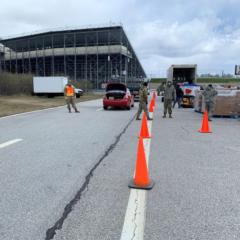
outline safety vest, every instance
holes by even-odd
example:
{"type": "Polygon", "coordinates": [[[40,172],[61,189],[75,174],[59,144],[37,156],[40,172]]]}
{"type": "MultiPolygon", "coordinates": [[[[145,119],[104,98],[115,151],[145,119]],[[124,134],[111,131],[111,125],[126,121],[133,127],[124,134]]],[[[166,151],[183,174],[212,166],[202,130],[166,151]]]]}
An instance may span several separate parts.
{"type": "Polygon", "coordinates": [[[74,96],[74,88],[71,86],[67,86],[66,89],[66,94],[69,98],[70,97],[74,96]]]}

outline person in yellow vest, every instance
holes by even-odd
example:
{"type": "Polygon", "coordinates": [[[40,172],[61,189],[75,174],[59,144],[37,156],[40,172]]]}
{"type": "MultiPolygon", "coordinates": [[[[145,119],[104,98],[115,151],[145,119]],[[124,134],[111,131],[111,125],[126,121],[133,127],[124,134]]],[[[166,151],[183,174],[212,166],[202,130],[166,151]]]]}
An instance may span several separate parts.
{"type": "Polygon", "coordinates": [[[80,113],[79,112],[76,106],[75,101],[76,94],[75,93],[75,89],[73,85],[69,82],[65,85],[64,92],[64,94],[67,105],[67,107],[69,111],[70,114],[71,112],[71,106],[69,105],[72,105],[72,107],[75,111],[76,113],[80,113]]]}

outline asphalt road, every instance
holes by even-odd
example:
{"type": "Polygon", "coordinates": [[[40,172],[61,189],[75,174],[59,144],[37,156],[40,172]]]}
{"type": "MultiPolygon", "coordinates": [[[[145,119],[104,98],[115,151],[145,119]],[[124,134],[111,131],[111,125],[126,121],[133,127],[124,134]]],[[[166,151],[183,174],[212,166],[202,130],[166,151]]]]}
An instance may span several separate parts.
{"type": "MultiPolygon", "coordinates": [[[[0,119],[0,144],[15,139],[22,139],[22,141],[0,149],[0,240],[41,240],[46,239],[69,240],[111,240],[120,239],[129,197],[128,183],[134,172],[137,145],[140,122],[132,121],[136,112],[136,107],[130,111],[101,111],[101,101],[92,101],[79,104],[81,114],[68,114],[66,108],[60,108],[8,118],[0,119]]],[[[235,119],[216,119],[211,123],[213,134],[198,134],[202,115],[194,112],[190,109],[174,109],[174,119],[161,119],[162,107],[159,99],[152,127],[151,151],[149,162],[150,176],[155,182],[154,188],[147,193],[145,228],[144,240],[215,239],[240,239],[240,186],[240,143],[239,132],[240,122],[235,119]]]]}
{"type": "MultiPolygon", "coordinates": [[[[0,126],[1,132],[0,139],[0,143],[19,138],[24,140],[4,148],[0,149],[0,239],[8,240],[30,240],[45,239],[47,230],[53,227],[57,220],[61,219],[62,215],[67,213],[64,209],[68,204],[75,200],[77,192],[80,191],[86,181],[85,178],[99,161],[107,155],[110,150],[116,146],[110,146],[117,142],[120,135],[134,116],[136,110],[126,111],[101,111],[101,100],[80,103],[80,114],[75,113],[69,114],[66,108],[60,108],[7,118],[0,120],[0,126]]],[[[86,185],[83,192],[87,189],[86,185]]]]}
{"type": "Polygon", "coordinates": [[[240,121],[235,119],[214,118],[210,124],[213,132],[212,134],[202,134],[197,132],[201,125],[202,115],[194,112],[190,109],[176,109],[174,115],[175,119],[163,119],[157,113],[158,124],[154,124],[155,139],[152,141],[151,164],[151,170],[152,176],[157,183],[148,196],[145,235],[146,240],[181,240],[185,239],[204,240],[235,240],[240,239],[240,137],[240,121]]]}

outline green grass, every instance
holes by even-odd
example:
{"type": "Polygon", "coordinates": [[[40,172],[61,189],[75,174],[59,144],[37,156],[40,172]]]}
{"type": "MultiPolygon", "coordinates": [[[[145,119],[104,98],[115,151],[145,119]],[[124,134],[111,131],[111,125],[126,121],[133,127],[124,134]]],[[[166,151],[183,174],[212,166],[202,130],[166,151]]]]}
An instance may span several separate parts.
{"type": "MultiPolygon", "coordinates": [[[[240,85],[240,78],[198,78],[197,81],[197,83],[224,83],[222,84],[231,83],[239,83],[240,85]]],[[[166,81],[166,78],[152,78],[151,81],[153,83],[161,83],[166,81]]]]}
{"type": "Polygon", "coordinates": [[[159,83],[167,81],[166,80],[166,78],[152,78],[151,81],[153,83],[159,83]]]}
{"type": "Polygon", "coordinates": [[[197,81],[199,83],[239,83],[240,85],[240,79],[238,78],[198,78],[197,81]]]}

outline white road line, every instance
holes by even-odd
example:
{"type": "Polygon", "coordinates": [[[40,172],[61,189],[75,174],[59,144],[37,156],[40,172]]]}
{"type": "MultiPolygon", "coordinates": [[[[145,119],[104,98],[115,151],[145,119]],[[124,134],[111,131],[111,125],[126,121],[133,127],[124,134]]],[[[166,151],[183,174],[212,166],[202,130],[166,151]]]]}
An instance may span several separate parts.
{"type": "Polygon", "coordinates": [[[8,141],[4,143],[0,144],[0,149],[4,148],[19,142],[23,141],[23,139],[13,139],[15,140],[8,141]]]}
{"type": "MultiPolygon", "coordinates": [[[[120,240],[143,240],[144,238],[145,216],[147,191],[145,190],[131,189],[127,208],[123,227],[120,240]]],[[[151,139],[145,139],[143,140],[146,157],[147,164],[147,166],[149,161],[150,151],[151,139]]],[[[150,133],[151,134],[152,125],[152,121],[148,121],[149,134],[150,133]]],[[[150,117],[153,117],[153,113],[149,113],[150,117]]]]}

